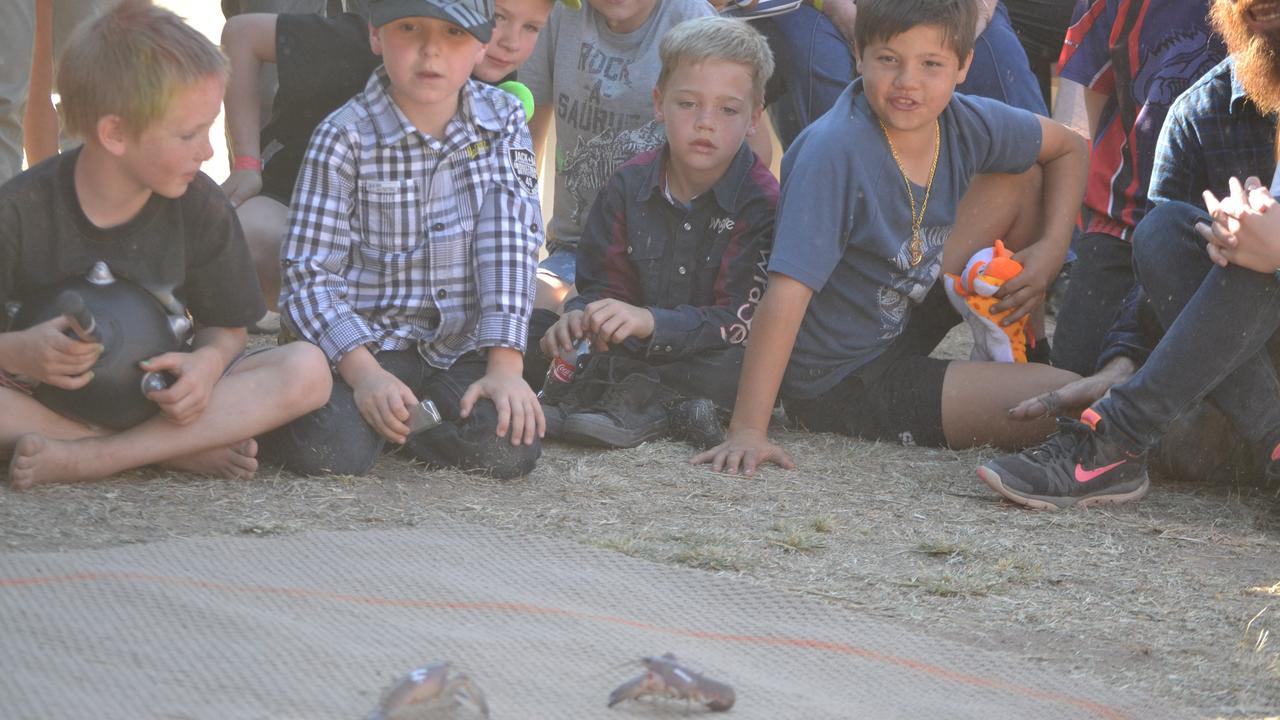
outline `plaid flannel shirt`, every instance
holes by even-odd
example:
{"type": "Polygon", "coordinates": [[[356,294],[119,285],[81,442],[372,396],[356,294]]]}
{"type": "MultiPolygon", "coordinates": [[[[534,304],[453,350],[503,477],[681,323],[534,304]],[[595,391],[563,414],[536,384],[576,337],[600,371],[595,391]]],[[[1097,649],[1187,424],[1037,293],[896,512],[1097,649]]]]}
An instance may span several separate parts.
{"type": "Polygon", "coordinates": [[[473,80],[462,87],[458,111],[440,141],[416,130],[389,96],[386,70],[379,66],[363,90],[318,126],[305,156],[292,201],[288,234],[282,250],[283,284],[279,306],[302,336],[319,346],[333,364],[359,345],[377,350],[403,350],[415,345],[430,365],[445,369],[466,352],[492,346],[524,350],[534,295],[537,252],[543,240],[534,158],[528,128],[518,99],[473,80]]]}
{"type": "Polygon", "coordinates": [[[1159,136],[1149,194],[1153,204],[1174,200],[1204,207],[1202,192],[1208,188],[1221,198],[1229,194],[1228,178],[1235,176],[1242,180],[1254,174],[1268,184],[1275,168],[1274,141],[1276,122],[1274,117],[1263,116],[1246,94],[1234,72],[1234,59],[1228,57],[1183,93],[1172,106],[1159,136]]]}

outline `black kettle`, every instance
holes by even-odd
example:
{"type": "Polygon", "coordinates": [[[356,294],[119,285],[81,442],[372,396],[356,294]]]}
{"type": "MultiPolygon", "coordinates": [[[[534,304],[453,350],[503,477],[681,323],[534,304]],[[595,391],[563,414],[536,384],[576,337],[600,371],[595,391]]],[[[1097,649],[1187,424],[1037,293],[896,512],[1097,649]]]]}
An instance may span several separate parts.
{"type": "Polygon", "coordinates": [[[35,389],[35,398],[57,412],[103,428],[121,430],[137,425],[155,414],[159,407],[146,398],[144,393],[167,388],[170,379],[162,373],[146,373],[138,366],[141,361],[165,353],[183,349],[192,327],[190,319],[170,291],[161,294],[165,302],[143,287],[127,280],[115,278],[105,263],[98,261],[84,277],[75,277],[55,284],[23,303],[14,319],[15,330],[25,329],[61,315],[67,316],[73,328],[68,334],[90,342],[100,342],[105,348],[93,368],[94,378],[85,386],[76,390],[66,390],[42,383],[35,389]]]}

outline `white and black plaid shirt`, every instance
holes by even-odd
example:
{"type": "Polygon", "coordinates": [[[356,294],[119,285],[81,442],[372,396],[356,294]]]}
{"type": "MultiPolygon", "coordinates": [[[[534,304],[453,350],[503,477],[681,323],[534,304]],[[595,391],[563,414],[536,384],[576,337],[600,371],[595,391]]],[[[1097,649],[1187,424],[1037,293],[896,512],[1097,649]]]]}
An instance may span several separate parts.
{"type": "Polygon", "coordinates": [[[471,80],[462,88],[458,114],[448,123],[443,141],[424,135],[411,124],[389,96],[386,70],[380,66],[360,93],[316,127],[306,154],[292,199],[288,234],[282,250],[284,279],[279,306],[303,337],[318,345],[333,364],[359,345],[374,350],[404,350],[416,344],[425,361],[445,369],[466,352],[495,345],[524,350],[534,295],[536,260],[543,234],[531,140],[519,101],[502,91],[471,80]]]}

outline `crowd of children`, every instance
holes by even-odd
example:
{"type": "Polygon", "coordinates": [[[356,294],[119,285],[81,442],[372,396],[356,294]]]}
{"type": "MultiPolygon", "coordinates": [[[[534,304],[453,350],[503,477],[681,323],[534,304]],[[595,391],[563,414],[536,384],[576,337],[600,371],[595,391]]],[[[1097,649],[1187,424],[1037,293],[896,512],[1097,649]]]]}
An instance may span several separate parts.
{"type": "Polygon", "coordinates": [[[1063,74],[1087,87],[1094,144],[1046,117],[1025,54],[992,50],[1013,43],[1005,5],[981,0],[862,0],[841,13],[853,80],[788,133],[780,184],[769,168],[767,101],[776,63],[765,33],[701,0],[371,0],[366,15],[239,14],[223,30],[223,51],[149,0],[125,0],[80,28],[57,65],[63,129],[83,146],[35,165],[0,188],[0,301],[15,308],[100,261],[139,286],[167,288],[198,328],[188,348],[140,361],[172,382],[146,392],[159,413],[130,428],[110,431],[41,404],[38,387],[83,388],[104,349],[66,317],[0,331],[0,441],[13,487],[88,480],[151,463],[229,477],[252,477],[261,459],[300,474],[365,474],[390,446],[426,463],[512,478],[532,471],[545,438],[622,448],[668,436],[702,449],[691,461],[750,476],[764,463],[797,464],[768,434],[779,404],[794,427],[906,444],[1019,451],[984,463],[978,477],[1012,502],[1044,509],[1139,499],[1150,487],[1145,459],[1163,436],[1208,400],[1261,475],[1280,478],[1280,388],[1269,346],[1280,321],[1280,222],[1265,181],[1275,173],[1275,111],[1280,109],[1279,23],[1249,15],[1230,0],[1171,0],[1157,11],[1122,0],[1081,1],[1063,53],[1063,74]],[[949,361],[931,355],[948,331],[965,320],[1011,338],[1031,362],[949,361]],[[1079,219],[1078,260],[1049,361],[1043,301],[1063,266],[1079,219]],[[224,95],[232,169],[221,189],[199,171],[224,95]],[[271,306],[282,314],[280,346],[246,352],[246,331],[271,306]],[[260,68],[275,63],[279,85],[269,120],[259,122],[260,68]],[[994,279],[972,260],[998,241],[1013,272],[994,279]],[[1171,38],[1142,23],[1143,12],[1178,13],[1188,26],[1171,38]],[[554,170],[554,206],[544,219],[539,197],[540,157],[554,170]],[[957,298],[978,280],[991,300],[973,305],[957,298]],[[518,78],[533,99],[527,107],[509,87],[518,78]]]}

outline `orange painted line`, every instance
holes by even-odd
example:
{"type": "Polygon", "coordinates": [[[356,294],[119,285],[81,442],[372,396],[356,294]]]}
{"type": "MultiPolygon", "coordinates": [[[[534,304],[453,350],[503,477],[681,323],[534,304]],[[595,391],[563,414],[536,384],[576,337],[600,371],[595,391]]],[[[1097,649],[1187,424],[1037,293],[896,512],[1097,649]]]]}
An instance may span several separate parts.
{"type": "Polygon", "coordinates": [[[205,580],[125,572],[87,572],[56,576],[0,578],[0,588],[38,586],[82,582],[119,581],[137,581],[235,593],[324,600],[360,605],[424,609],[489,611],[581,619],[635,628],[667,635],[734,644],[799,648],[857,657],[918,672],[935,678],[975,687],[997,690],[1033,699],[1079,708],[1106,720],[1125,720],[1128,716],[1119,710],[1095,701],[953,670],[921,661],[880,652],[845,643],[795,637],[742,635],[664,626],[618,616],[581,612],[559,608],[508,602],[433,601],[346,594],[292,587],[237,585],[205,580]]]}

